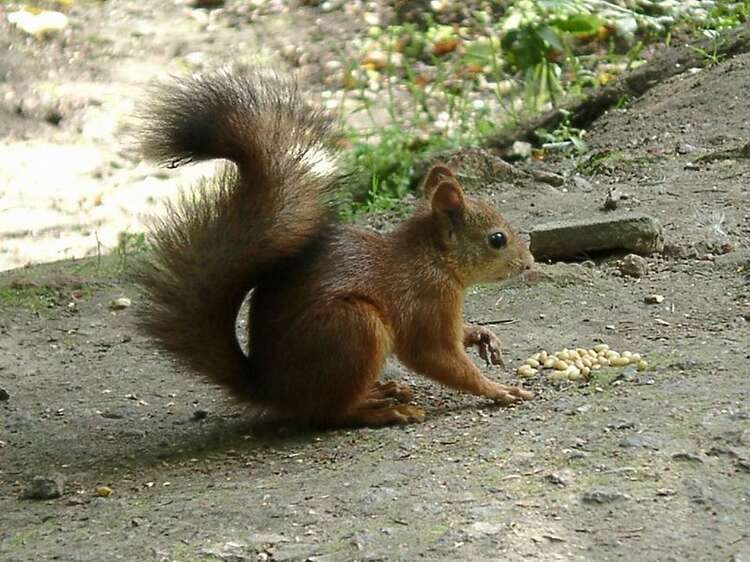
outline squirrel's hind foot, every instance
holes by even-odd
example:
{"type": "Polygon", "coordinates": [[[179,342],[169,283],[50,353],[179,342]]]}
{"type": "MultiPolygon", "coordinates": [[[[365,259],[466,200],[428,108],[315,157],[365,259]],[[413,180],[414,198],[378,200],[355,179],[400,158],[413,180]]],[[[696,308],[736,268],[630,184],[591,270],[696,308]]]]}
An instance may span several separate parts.
{"type": "Polygon", "coordinates": [[[407,404],[387,405],[388,398],[381,400],[366,400],[351,411],[341,420],[341,425],[350,426],[357,426],[378,427],[390,425],[403,425],[423,422],[425,418],[425,411],[416,406],[407,404]]]}

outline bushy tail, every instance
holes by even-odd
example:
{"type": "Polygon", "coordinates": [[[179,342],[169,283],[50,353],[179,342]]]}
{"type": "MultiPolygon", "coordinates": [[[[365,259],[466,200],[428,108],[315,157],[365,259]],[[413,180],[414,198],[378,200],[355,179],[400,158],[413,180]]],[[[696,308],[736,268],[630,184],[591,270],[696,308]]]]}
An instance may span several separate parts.
{"type": "Polygon", "coordinates": [[[152,304],[142,317],[142,327],[167,351],[210,380],[230,388],[237,395],[250,397],[252,382],[249,364],[237,341],[235,327],[237,313],[245,296],[272,267],[301,252],[325,226],[330,192],[335,180],[329,145],[330,120],[304,105],[294,83],[264,71],[241,75],[223,72],[179,80],[157,89],[150,107],[142,115],[141,143],[145,156],[171,166],[198,160],[224,158],[236,163],[180,197],[153,226],[153,253],[138,270],[137,277],[152,304]]]}

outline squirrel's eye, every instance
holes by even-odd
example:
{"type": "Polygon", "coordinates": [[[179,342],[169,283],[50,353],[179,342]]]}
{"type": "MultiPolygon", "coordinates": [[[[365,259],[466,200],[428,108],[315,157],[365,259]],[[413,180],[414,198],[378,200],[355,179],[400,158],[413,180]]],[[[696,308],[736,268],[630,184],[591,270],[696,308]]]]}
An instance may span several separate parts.
{"type": "Polygon", "coordinates": [[[503,247],[507,244],[507,239],[504,233],[500,232],[494,232],[488,236],[488,242],[490,246],[495,249],[499,249],[503,247]]]}

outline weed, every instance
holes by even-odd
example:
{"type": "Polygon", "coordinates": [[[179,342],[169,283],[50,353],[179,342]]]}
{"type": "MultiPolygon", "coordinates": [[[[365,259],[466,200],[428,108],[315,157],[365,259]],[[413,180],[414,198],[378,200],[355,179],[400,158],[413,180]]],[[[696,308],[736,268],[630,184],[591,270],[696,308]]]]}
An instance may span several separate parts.
{"type": "Polygon", "coordinates": [[[11,306],[28,309],[36,311],[57,306],[60,298],[59,290],[49,287],[39,286],[17,287],[0,287],[0,303],[4,306],[11,306]]]}
{"type": "Polygon", "coordinates": [[[131,233],[123,230],[118,236],[118,243],[113,253],[117,256],[119,266],[123,269],[127,268],[131,260],[147,250],[148,246],[145,233],[131,233]]]}
{"type": "Polygon", "coordinates": [[[571,126],[569,112],[561,110],[563,118],[557,128],[553,131],[549,132],[543,129],[535,131],[536,136],[543,144],[543,148],[556,148],[571,149],[577,155],[583,154],[587,150],[587,146],[583,138],[585,134],[585,130],[579,129],[571,126]]]}

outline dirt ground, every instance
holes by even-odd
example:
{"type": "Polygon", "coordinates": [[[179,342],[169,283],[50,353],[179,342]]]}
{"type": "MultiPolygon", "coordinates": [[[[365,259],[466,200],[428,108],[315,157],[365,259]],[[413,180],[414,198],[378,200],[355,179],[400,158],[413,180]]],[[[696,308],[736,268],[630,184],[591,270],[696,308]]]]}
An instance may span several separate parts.
{"type": "MultiPolygon", "coordinates": [[[[369,7],[362,2],[329,2],[330,8],[303,7],[289,8],[289,2],[230,0],[220,10],[194,9],[188,0],[169,2],[73,2],[66,11],[70,22],[65,30],[41,42],[10,25],[7,16],[24,4],[17,2],[0,2],[0,270],[58,259],[102,255],[117,246],[119,233],[143,231],[145,215],[158,211],[160,201],[214,168],[210,165],[168,173],[139,159],[132,145],[133,114],[148,84],[170,75],[216,68],[228,63],[259,64],[297,75],[312,99],[325,103],[336,89],[331,83],[351,38],[369,25],[362,17],[365,12],[377,21],[378,2],[369,7]]],[[[59,10],[58,2],[41,0],[34,5],[59,10]]]]}
{"type": "MultiPolygon", "coordinates": [[[[668,243],[664,254],[648,257],[649,272],[637,279],[620,275],[616,256],[598,257],[593,265],[539,266],[550,273],[548,281],[481,287],[468,293],[465,318],[490,324],[506,343],[506,361],[512,368],[540,348],[589,347],[598,342],[643,354],[650,370],[603,369],[588,383],[555,385],[538,378],[523,382],[539,395],[523,406],[506,409],[440,388],[390,363],[384,376],[408,381],[428,415],[425,423],[402,428],[320,432],[265,424],[217,390],[178,370],[135,331],[133,318],[141,296],[123,274],[128,256],[101,257],[12,270],[0,275],[0,556],[9,561],[87,560],[685,560],[738,561],[750,559],[750,329],[750,161],[744,148],[750,141],[750,107],[746,102],[750,56],[742,56],[665,82],[624,110],[613,111],[594,124],[587,137],[589,153],[577,161],[563,159],[547,164],[567,177],[564,187],[507,183],[482,189],[522,231],[547,220],[598,215],[609,187],[627,195],[614,213],[643,212],[660,220],[668,243]],[[21,499],[34,475],[64,477],[63,497],[49,500],[21,499]],[[130,297],[134,306],[112,311],[113,298],[130,297]],[[661,304],[645,304],[645,296],[662,294],[661,304]],[[97,496],[99,486],[111,488],[111,496],[97,496]]],[[[124,42],[120,56],[100,66],[83,52],[74,57],[50,47],[49,58],[30,59],[31,44],[8,52],[2,89],[24,90],[25,64],[62,82],[74,74],[117,91],[121,83],[106,80],[130,67],[134,76],[163,73],[173,60],[158,42],[178,38],[188,46],[202,32],[179,5],[166,4],[158,18],[174,21],[171,33],[139,31],[117,37],[123,27],[156,16],[138,3],[97,4],[97,32],[124,42]],[[147,53],[135,61],[133,45],[147,53]]],[[[56,127],[5,111],[0,118],[12,130],[2,150],[37,150],[43,143],[95,144],[72,125],[56,127]]],[[[176,181],[141,167],[144,194],[176,181]]],[[[116,171],[91,180],[114,197],[121,190],[116,171]]],[[[210,49],[228,48],[237,38],[217,32],[210,49]]],[[[498,380],[516,380],[511,370],[490,372],[498,380]]],[[[271,34],[273,29],[247,25],[246,33],[271,34]]],[[[130,178],[139,163],[124,164],[130,178]]]]}

